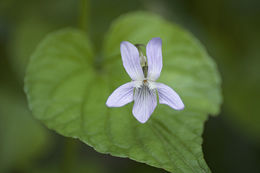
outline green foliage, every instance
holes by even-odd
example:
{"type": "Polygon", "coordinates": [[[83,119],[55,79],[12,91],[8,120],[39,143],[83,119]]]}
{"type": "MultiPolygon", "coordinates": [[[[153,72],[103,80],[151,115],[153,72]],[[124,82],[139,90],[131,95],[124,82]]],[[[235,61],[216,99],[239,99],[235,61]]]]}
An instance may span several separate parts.
{"type": "Polygon", "coordinates": [[[10,59],[13,70],[18,76],[21,81],[23,81],[25,70],[28,63],[29,56],[36,47],[39,42],[43,37],[45,35],[53,29],[55,27],[45,22],[42,21],[44,20],[38,20],[40,19],[34,16],[33,17],[24,19],[20,22],[20,24],[15,27],[15,31],[12,36],[12,39],[9,44],[10,59]]]}
{"type": "Polygon", "coordinates": [[[13,90],[1,87],[0,94],[0,136],[1,140],[0,147],[0,172],[6,172],[16,166],[25,167],[34,159],[42,155],[46,152],[49,145],[48,140],[50,137],[46,129],[41,126],[32,118],[31,114],[28,109],[24,97],[18,94],[13,90]]]}
{"type": "Polygon", "coordinates": [[[32,56],[28,67],[25,82],[25,88],[30,106],[35,116],[50,128],[65,136],[77,138],[102,153],[109,153],[114,156],[125,157],[173,172],[210,172],[204,160],[201,146],[202,142],[201,136],[203,129],[203,124],[209,114],[217,114],[221,100],[219,76],[214,63],[197,40],[184,30],[152,14],[139,12],[122,16],[114,22],[104,40],[103,51],[95,54],[86,35],[80,31],[73,29],[65,29],[49,35],[40,44],[32,56]],[[141,124],[132,115],[132,104],[119,108],[106,108],[105,103],[107,98],[116,87],[130,80],[123,68],[119,48],[120,42],[125,40],[135,43],[141,43],[145,44],[153,37],[161,37],[163,41],[163,57],[164,65],[160,80],[175,89],[181,96],[186,107],[183,111],[176,111],[164,105],[159,105],[147,123],[141,124]]]}

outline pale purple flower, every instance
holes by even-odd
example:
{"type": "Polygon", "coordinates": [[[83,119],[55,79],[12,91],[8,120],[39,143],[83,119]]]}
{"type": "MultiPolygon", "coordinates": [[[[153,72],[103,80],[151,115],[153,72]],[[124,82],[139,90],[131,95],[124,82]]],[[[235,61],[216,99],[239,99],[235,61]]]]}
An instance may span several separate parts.
{"type": "Polygon", "coordinates": [[[136,46],[127,41],[123,41],[120,46],[121,54],[124,67],[129,76],[131,77],[132,81],[124,84],[116,89],[109,97],[106,103],[107,107],[120,107],[134,101],[134,104],[132,112],[134,116],[139,122],[144,123],[148,120],[157,105],[157,92],[159,97],[159,104],[165,104],[176,110],[180,110],[184,109],[184,105],[181,99],[177,93],[173,89],[168,86],[164,84],[155,82],[159,78],[162,67],[162,42],[160,38],[152,38],[148,43],[146,47],[146,52],[147,58],[143,55],[141,51],[139,52],[136,46]]]}

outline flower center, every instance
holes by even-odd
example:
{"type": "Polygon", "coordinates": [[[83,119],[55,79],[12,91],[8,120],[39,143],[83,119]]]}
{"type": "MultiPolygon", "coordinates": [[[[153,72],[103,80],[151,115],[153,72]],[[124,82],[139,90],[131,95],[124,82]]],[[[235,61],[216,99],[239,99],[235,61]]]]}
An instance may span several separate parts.
{"type": "Polygon", "coordinates": [[[150,88],[152,84],[152,82],[147,80],[148,79],[144,79],[143,81],[143,85],[148,87],[150,90],[150,88]]]}

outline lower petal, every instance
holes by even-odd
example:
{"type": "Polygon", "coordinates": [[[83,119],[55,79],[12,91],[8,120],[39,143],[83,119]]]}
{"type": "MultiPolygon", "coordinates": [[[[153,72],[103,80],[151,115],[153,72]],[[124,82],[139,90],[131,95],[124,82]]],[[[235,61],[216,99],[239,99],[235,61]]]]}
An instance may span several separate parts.
{"type": "Polygon", "coordinates": [[[119,87],[111,94],[107,100],[106,105],[109,107],[120,107],[125,105],[133,101],[133,90],[134,86],[133,82],[129,82],[119,87]]]}
{"type": "Polygon", "coordinates": [[[184,109],[184,105],[180,97],[179,96],[173,89],[166,85],[161,83],[156,83],[157,91],[158,89],[159,103],[161,104],[165,104],[176,110],[180,110],[184,109]]]}
{"type": "Polygon", "coordinates": [[[134,116],[139,122],[144,123],[148,120],[157,105],[157,99],[155,90],[151,90],[146,86],[144,85],[140,88],[138,88],[135,90],[134,99],[133,114],[134,116]]]}

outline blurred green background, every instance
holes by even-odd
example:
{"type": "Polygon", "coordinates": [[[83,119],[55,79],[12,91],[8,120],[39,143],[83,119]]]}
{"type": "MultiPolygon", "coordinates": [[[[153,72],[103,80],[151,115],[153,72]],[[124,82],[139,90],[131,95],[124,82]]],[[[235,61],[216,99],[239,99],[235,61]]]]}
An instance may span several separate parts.
{"type": "Polygon", "coordinates": [[[203,148],[205,159],[212,171],[218,173],[243,172],[260,173],[260,111],[259,107],[260,91],[260,0],[195,0],[106,0],[47,0],[43,1],[37,0],[0,0],[0,173],[59,173],[79,173],[142,172],[157,173],[165,171],[126,159],[118,158],[98,153],[91,148],[76,140],[65,138],[49,130],[33,118],[29,110],[23,90],[23,79],[26,66],[29,56],[39,42],[47,33],[63,27],[81,27],[88,31],[97,51],[100,49],[104,34],[107,30],[111,21],[126,12],[141,10],[151,11],[164,17],[168,20],[177,23],[194,34],[205,46],[218,65],[223,81],[223,89],[224,101],[221,114],[217,117],[210,117],[205,125],[203,148]],[[81,21],[86,21],[87,25],[83,25],[81,21]],[[87,18],[82,17],[86,13],[87,18]]]}

